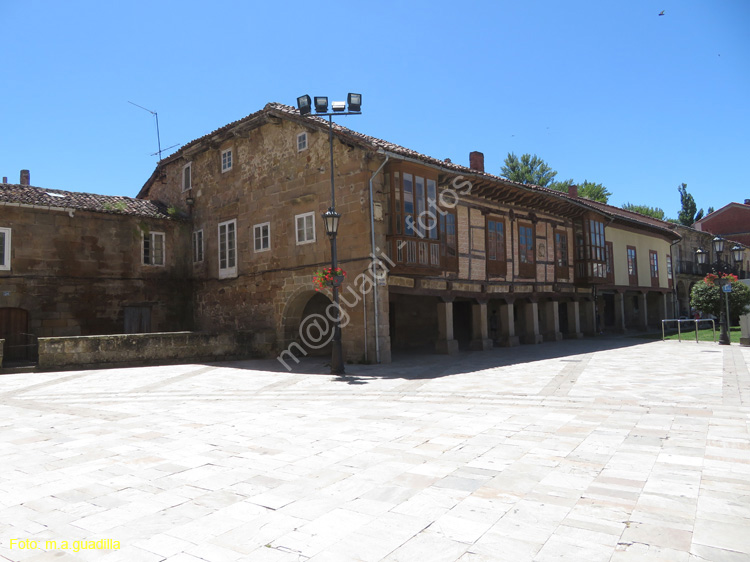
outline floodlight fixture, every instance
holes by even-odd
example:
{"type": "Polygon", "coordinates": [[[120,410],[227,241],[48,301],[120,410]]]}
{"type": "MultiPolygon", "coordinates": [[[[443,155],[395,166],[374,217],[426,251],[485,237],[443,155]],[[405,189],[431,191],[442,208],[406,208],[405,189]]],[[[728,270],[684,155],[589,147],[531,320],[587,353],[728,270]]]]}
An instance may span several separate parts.
{"type": "Polygon", "coordinates": [[[311,99],[309,95],[304,95],[297,98],[297,104],[300,114],[301,115],[305,115],[311,113],[311,99]]]}
{"type": "Polygon", "coordinates": [[[316,113],[327,113],[328,109],[328,96],[315,96],[314,101],[316,113]]]}
{"type": "Polygon", "coordinates": [[[361,112],[361,106],[362,98],[361,94],[353,93],[349,93],[347,98],[348,102],[349,112],[361,112]]]}

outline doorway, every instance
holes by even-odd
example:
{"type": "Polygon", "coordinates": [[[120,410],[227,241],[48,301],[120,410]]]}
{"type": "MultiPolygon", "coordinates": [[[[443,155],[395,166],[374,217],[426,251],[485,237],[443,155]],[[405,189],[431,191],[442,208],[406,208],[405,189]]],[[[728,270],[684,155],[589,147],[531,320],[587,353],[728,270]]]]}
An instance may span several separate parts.
{"type": "Polygon", "coordinates": [[[32,349],[35,339],[33,335],[29,333],[29,316],[26,310],[18,308],[0,308],[0,339],[4,340],[3,353],[3,357],[5,361],[25,361],[30,360],[33,354],[32,349]]]}

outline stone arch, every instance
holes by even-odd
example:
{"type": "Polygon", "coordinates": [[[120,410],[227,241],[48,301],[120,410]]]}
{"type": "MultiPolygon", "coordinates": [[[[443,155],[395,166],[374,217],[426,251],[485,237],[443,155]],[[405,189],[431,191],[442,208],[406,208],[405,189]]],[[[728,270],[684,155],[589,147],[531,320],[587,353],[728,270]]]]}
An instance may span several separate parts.
{"type": "Polygon", "coordinates": [[[333,303],[326,294],[309,289],[301,289],[294,294],[285,307],[282,315],[281,328],[283,332],[283,340],[285,348],[294,343],[300,344],[310,355],[330,355],[331,349],[330,339],[327,337],[333,325],[331,318],[335,318],[334,311],[327,308],[333,303]],[[310,325],[310,319],[315,323],[310,325]],[[321,341],[326,345],[320,345],[321,341]],[[323,339],[317,341],[319,337],[323,339]]]}

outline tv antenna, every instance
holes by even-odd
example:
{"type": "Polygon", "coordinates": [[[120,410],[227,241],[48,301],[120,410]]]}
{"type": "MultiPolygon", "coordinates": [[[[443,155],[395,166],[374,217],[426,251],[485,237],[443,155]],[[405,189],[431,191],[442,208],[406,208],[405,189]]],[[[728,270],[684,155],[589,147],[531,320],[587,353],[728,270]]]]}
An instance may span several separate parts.
{"type": "MultiPolygon", "coordinates": [[[[162,158],[162,154],[163,150],[161,148],[159,127],[158,112],[150,110],[133,102],[129,101],[127,102],[150,113],[155,117],[157,137],[158,148],[158,152],[151,154],[153,156],[158,154],[160,161],[162,158]]],[[[178,144],[175,144],[164,150],[178,146],[178,144]]]]}

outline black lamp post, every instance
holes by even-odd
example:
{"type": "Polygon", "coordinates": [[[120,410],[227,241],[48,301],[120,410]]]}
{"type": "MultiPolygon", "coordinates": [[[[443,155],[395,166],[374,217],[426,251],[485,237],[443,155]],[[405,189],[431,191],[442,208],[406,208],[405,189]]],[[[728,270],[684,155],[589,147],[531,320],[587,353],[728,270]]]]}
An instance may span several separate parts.
{"type": "MultiPolygon", "coordinates": [[[[713,245],[716,256],[716,260],[711,266],[713,273],[734,274],[738,271],[736,264],[741,261],[743,250],[739,245],[735,245],[731,250],[732,258],[735,264],[734,267],[729,261],[724,262],[721,257],[724,249],[725,240],[717,235],[713,240],[713,245]]],[[[728,293],[723,291],[723,286],[732,283],[727,279],[721,277],[718,281],[725,298],[725,311],[723,308],[720,313],[720,330],[719,345],[730,345],[729,324],[729,308],[728,293]]],[[[700,248],[695,252],[700,265],[705,265],[707,261],[707,252],[700,248]]]]}
{"type": "MultiPolygon", "coordinates": [[[[324,96],[315,96],[313,101],[308,94],[297,98],[297,104],[301,117],[310,114],[313,104],[318,117],[329,116],[330,181],[331,185],[331,206],[322,216],[331,245],[331,264],[332,274],[337,268],[337,251],[336,240],[339,222],[341,215],[335,211],[335,177],[334,172],[332,118],[335,115],[361,115],[361,94],[349,93],[346,102],[331,102],[333,112],[328,112],[328,98],[324,96]]],[[[345,372],[342,349],[339,304],[339,287],[335,283],[332,288],[334,301],[337,309],[337,317],[334,321],[334,333],[332,343],[331,374],[336,375],[343,375],[345,372]]]]}

